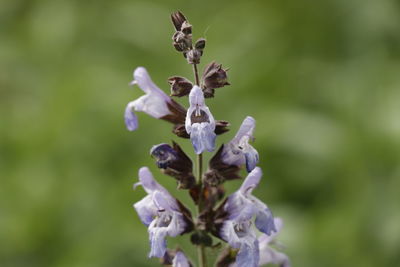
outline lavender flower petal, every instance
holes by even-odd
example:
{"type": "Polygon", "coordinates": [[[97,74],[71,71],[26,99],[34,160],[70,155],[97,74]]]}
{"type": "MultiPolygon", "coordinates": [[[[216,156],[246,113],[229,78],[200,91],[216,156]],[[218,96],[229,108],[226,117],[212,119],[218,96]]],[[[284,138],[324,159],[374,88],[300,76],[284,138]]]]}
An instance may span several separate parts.
{"type": "Polygon", "coordinates": [[[225,146],[222,155],[222,160],[225,164],[239,166],[246,164],[246,168],[248,172],[251,172],[256,166],[259,160],[258,152],[248,143],[255,138],[253,138],[253,133],[255,126],[255,119],[249,116],[244,119],[237,133],[233,139],[225,146]]]}
{"type": "Polygon", "coordinates": [[[184,253],[178,250],[174,258],[172,263],[172,267],[190,267],[190,264],[184,253]]]}
{"type": "Polygon", "coordinates": [[[137,118],[135,114],[132,110],[133,106],[133,102],[129,102],[125,110],[124,119],[125,117],[125,122],[126,126],[129,131],[133,131],[137,129],[138,127],[138,122],[137,118]]]}
{"type": "Polygon", "coordinates": [[[236,257],[236,265],[239,266],[258,267],[259,265],[260,254],[258,242],[256,239],[254,242],[244,243],[240,248],[239,252],[236,257]]]}
{"type": "Polygon", "coordinates": [[[190,138],[196,154],[201,154],[205,150],[212,152],[215,148],[215,141],[216,137],[215,130],[215,121],[209,109],[205,104],[203,92],[198,86],[194,86],[189,94],[189,98],[190,106],[187,112],[185,123],[185,127],[186,131],[190,134],[190,138]]]}

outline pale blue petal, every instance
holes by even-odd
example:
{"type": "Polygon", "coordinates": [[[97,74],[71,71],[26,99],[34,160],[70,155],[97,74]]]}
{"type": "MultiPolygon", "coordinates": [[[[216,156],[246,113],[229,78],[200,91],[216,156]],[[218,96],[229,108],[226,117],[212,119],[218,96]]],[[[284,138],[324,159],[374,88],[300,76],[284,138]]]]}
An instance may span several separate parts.
{"type": "Polygon", "coordinates": [[[190,264],[188,260],[182,251],[178,251],[175,256],[172,263],[172,267],[190,267],[190,264]]]}
{"type": "Polygon", "coordinates": [[[138,120],[135,114],[132,110],[132,102],[128,104],[125,110],[124,119],[125,117],[125,122],[126,126],[129,131],[133,131],[137,129],[138,127],[138,120]]]}
{"type": "Polygon", "coordinates": [[[196,154],[200,154],[205,150],[209,151],[210,152],[214,150],[215,150],[215,143],[216,135],[208,123],[196,123],[192,125],[190,137],[193,146],[196,154]]]}
{"type": "Polygon", "coordinates": [[[262,172],[261,168],[257,167],[255,167],[248,175],[243,183],[240,188],[240,192],[245,195],[246,195],[250,194],[255,187],[258,186],[259,183],[262,176],[262,172]]]}
{"type": "Polygon", "coordinates": [[[256,216],[255,224],[258,230],[268,235],[271,235],[272,231],[277,232],[272,212],[267,208],[266,208],[262,210],[259,210],[256,216]]]}
{"type": "Polygon", "coordinates": [[[249,145],[248,152],[247,150],[245,154],[246,164],[246,168],[248,172],[250,172],[255,168],[258,163],[259,159],[259,155],[257,151],[253,147],[249,145]]]}
{"type": "Polygon", "coordinates": [[[149,230],[150,240],[150,244],[151,250],[149,254],[149,257],[155,257],[159,258],[163,257],[166,251],[166,245],[167,247],[166,241],[167,231],[166,227],[156,227],[152,228],[150,225],[149,230]]]}
{"type": "Polygon", "coordinates": [[[134,207],[139,217],[143,224],[146,224],[144,225],[149,226],[151,222],[152,222],[156,212],[152,204],[152,200],[150,195],[148,195],[140,201],[134,204],[134,207]]]}
{"type": "Polygon", "coordinates": [[[239,252],[236,257],[236,262],[235,262],[237,266],[256,267],[258,267],[260,255],[259,257],[259,250],[258,241],[256,240],[252,243],[243,243],[240,248],[239,252]]]}

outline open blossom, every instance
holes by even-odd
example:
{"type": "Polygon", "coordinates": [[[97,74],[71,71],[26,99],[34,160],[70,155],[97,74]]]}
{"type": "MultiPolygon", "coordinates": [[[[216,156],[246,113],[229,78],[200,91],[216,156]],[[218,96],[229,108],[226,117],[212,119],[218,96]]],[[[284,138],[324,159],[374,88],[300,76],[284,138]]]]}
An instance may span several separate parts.
{"type": "Polygon", "coordinates": [[[201,154],[205,150],[212,152],[215,148],[215,143],[216,135],[214,131],[216,126],[215,121],[209,109],[205,104],[204,96],[202,90],[198,86],[194,86],[189,94],[189,98],[190,106],[187,112],[185,124],[185,128],[190,137],[193,146],[196,154],[201,154]]]}
{"type": "Polygon", "coordinates": [[[255,126],[255,119],[249,116],[244,119],[236,135],[228,144],[224,146],[221,156],[222,161],[226,164],[240,166],[246,164],[246,168],[248,172],[251,172],[256,166],[259,160],[259,156],[257,151],[248,143],[254,139],[253,133],[255,126]]]}
{"type": "Polygon", "coordinates": [[[132,85],[137,84],[146,94],[135,100],[128,103],[125,110],[125,123],[128,130],[133,131],[137,129],[138,125],[138,121],[134,111],[142,111],[155,118],[159,119],[163,119],[175,124],[182,123],[184,122],[186,110],[167,95],[153,83],[146,69],[142,67],[137,67],[133,73],[134,79],[131,83],[132,85]]]}
{"type": "MultiPolygon", "coordinates": [[[[274,223],[277,231],[273,233],[269,236],[263,233],[258,239],[259,251],[259,262],[258,266],[262,266],[268,264],[275,264],[281,267],[290,267],[291,265],[288,256],[283,253],[278,251],[272,247],[270,245],[276,242],[276,238],[282,228],[283,223],[281,218],[274,218],[274,223]]],[[[229,265],[229,267],[241,267],[235,263],[229,265]]]]}
{"type": "Polygon", "coordinates": [[[258,230],[267,235],[271,235],[276,230],[272,214],[271,212],[265,204],[251,194],[254,188],[258,185],[262,175],[261,169],[257,167],[249,173],[249,174],[238,191],[228,197],[227,203],[223,207],[228,216],[222,226],[220,233],[221,237],[230,244],[230,246],[236,249],[239,249],[236,259],[236,264],[239,266],[257,267],[260,259],[259,247],[259,243],[252,225],[253,218],[255,218],[255,226],[258,230]]]}
{"type": "Polygon", "coordinates": [[[174,237],[183,233],[189,226],[175,198],[172,197],[167,190],[155,181],[151,173],[147,167],[142,167],[139,171],[139,180],[141,181],[134,186],[141,185],[147,193],[148,195],[138,202],[133,205],[141,220],[148,228],[151,250],[148,257],[163,257],[166,251],[166,236],[170,236],[174,237]]]}

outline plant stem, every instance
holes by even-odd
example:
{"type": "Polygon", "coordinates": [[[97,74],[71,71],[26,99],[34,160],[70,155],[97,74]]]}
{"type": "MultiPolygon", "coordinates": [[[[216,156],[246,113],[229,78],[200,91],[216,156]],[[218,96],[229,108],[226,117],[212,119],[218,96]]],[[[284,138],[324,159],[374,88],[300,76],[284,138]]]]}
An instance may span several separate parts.
{"type": "Polygon", "coordinates": [[[198,87],[199,85],[199,77],[198,73],[197,64],[193,64],[193,70],[195,78],[195,83],[198,87]]]}
{"type": "MultiPolygon", "coordinates": [[[[197,170],[198,184],[200,191],[198,202],[197,211],[199,217],[201,213],[203,206],[202,204],[203,200],[203,192],[202,175],[203,161],[202,154],[198,154],[200,155],[197,155],[197,170]]],[[[204,245],[198,245],[197,249],[198,253],[198,257],[199,267],[207,267],[207,262],[204,245]]]]}

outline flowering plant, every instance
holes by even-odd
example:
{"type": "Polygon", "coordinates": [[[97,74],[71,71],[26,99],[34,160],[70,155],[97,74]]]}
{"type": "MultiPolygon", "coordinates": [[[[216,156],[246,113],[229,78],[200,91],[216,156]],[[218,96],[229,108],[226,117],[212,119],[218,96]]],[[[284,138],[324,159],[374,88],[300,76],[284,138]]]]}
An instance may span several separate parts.
{"type": "Polygon", "coordinates": [[[145,68],[139,66],[133,73],[134,79],[130,85],[138,85],[146,94],[128,104],[125,111],[125,121],[128,131],[135,131],[138,127],[138,119],[133,111],[142,111],[155,118],[165,120],[173,124],[173,133],[180,137],[190,139],[196,155],[196,174],[193,173],[193,162],[175,141],[171,145],[164,143],[153,146],[149,152],[156,161],[157,167],[165,174],[177,179],[178,189],[187,190],[197,207],[196,216],[154,179],[153,175],[147,167],[142,167],[139,171],[139,181],[134,187],[141,185],[148,195],[133,205],[142,223],[148,227],[150,246],[149,257],[161,258],[161,264],[178,267],[194,266],[180,248],[173,250],[167,248],[166,238],[191,233],[191,242],[198,247],[198,267],[207,266],[206,248],[219,248],[214,242],[215,238],[228,244],[227,248],[221,252],[216,262],[216,266],[244,266],[255,267],[270,263],[278,264],[285,267],[290,265],[288,257],[270,246],[283,225],[281,219],[273,217],[271,210],[260,200],[251,194],[257,186],[262,176],[261,168],[257,166],[259,159],[258,152],[251,144],[254,140],[255,119],[249,116],[245,118],[234,138],[225,145],[221,146],[210,160],[207,171],[203,173],[203,161],[202,154],[206,151],[211,152],[215,150],[216,136],[228,132],[229,122],[215,119],[205,102],[206,98],[214,97],[216,89],[229,85],[226,69],[214,61],[206,66],[200,79],[197,67],[205,48],[206,40],[202,37],[193,44],[192,37],[192,27],[182,12],[174,12],[171,17],[175,30],[172,38],[175,49],[182,54],[193,68],[195,83],[184,77],[176,76],[167,79],[172,89],[169,96],[156,86],[151,79],[145,68]],[[239,172],[244,166],[249,173],[238,190],[224,199],[224,182],[241,177],[239,172]],[[179,97],[189,96],[189,109],[184,108],[170,97],[179,97]],[[257,230],[263,234],[257,238],[257,230]]]}

